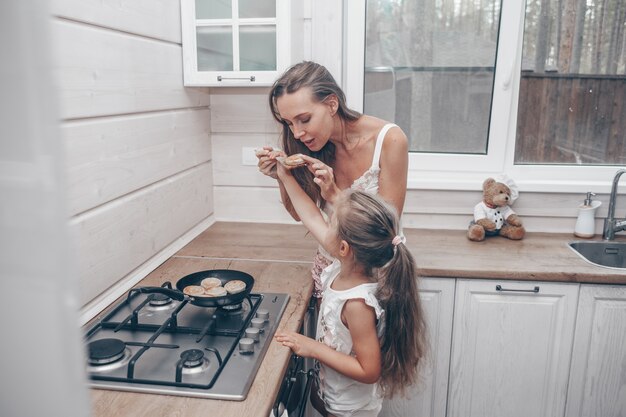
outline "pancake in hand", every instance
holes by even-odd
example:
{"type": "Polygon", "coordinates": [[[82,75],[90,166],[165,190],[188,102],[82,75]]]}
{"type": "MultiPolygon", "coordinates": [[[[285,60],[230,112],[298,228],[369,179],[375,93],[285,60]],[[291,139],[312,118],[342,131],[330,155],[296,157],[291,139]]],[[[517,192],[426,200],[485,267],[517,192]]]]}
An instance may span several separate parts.
{"type": "Polygon", "coordinates": [[[301,167],[307,165],[307,162],[303,159],[303,155],[301,154],[293,154],[293,155],[286,157],[277,157],[276,159],[286,167],[290,169],[301,167]]]}
{"type": "Polygon", "coordinates": [[[257,148],[256,150],[255,148],[255,155],[258,157],[267,156],[270,152],[269,150],[261,148],[257,148]]]}

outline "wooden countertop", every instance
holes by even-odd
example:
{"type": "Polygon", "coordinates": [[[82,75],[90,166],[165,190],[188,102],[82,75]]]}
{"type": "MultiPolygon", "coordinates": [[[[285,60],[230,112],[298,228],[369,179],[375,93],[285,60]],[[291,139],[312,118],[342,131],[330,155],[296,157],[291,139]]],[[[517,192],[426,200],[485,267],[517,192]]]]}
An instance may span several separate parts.
{"type": "MultiPolygon", "coordinates": [[[[201,270],[230,268],[247,272],[255,277],[255,292],[287,292],[291,298],[280,324],[284,328],[295,331],[300,327],[312,289],[310,266],[317,244],[301,225],[287,225],[225,222],[214,224],[140,282],[140,286],[159,285],[168,280],[174,282],[184,275],[201,270]]],[[[429,277],[539,280],[589,283],[626,284],[626,274],[621,271],[593,266],[585,262],[565,245],[575,238],[571,235],[530,233],[523,241],[512,241],[495,236],[482,242],[471,242],[466,239],[464,231],[442,231],[415,229],[406,229],[407,244],[416,257],[421,276],[429,277]]],[[[226,401],[92,389],[93,416],[108,417],[114,415],[139,417],[204,416],[219,413],[220,417],[268,416],[290,355],[288,349],[273,343],[268,350],[245,401],[226,401]]]]}
{"type": "MultiPolygon", "coordinates": [[[[568,242],[579,239],[570,234],[529,233],[522,241],[514,241],[499,237],[491,237],[482,242],[469,241],[464,230],[405,229],[407,245],[415,256],[420,274],[425,277],[474,278],[555,281],[587,283],[626,284],[626,272],[614,269],[604,268],[589,264],[567,247],[568,242]]],[[[302,225],[286,225],[247,223],[224,223],[215,223],[179,252],[177,256],[199,256],[251,259],[270,259],[280,261],[294,261],[311,262],[317,244],[302,225]]],[[[620,236],[615,240],[626,241],[626,236],[620,236]]]]}

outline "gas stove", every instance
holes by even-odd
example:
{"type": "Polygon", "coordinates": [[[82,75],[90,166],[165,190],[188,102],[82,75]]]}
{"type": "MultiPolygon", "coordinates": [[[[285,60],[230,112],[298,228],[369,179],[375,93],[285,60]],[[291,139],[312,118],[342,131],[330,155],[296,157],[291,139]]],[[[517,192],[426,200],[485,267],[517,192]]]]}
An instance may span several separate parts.
{"type": "Polygon", "coordinates": [[[188,300],[178,301],[158,293],[146,294],[131,290],[125,299],[120,302],[103,318],[86,333],[85,340],[87,351],[87,370],[92,388],[197,397],[226,400],[244,400],[271,341],[289,299],[289,295],[276,293],[250,294],[239,304],[213,308],[192,305],[188,300]]]}

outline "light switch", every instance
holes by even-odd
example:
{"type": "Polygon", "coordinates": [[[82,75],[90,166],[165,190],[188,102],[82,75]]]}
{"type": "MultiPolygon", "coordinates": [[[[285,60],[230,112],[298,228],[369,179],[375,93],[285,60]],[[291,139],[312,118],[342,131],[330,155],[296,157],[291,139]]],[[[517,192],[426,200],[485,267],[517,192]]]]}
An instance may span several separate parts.
{"type": "Polygon", "coordinates": [[[253,147],[242,147],[242,155],[241,160],[242,165],[247,166],[256,166],[258,162],[258,160],[255,154],[255,148],[253,147]]]}

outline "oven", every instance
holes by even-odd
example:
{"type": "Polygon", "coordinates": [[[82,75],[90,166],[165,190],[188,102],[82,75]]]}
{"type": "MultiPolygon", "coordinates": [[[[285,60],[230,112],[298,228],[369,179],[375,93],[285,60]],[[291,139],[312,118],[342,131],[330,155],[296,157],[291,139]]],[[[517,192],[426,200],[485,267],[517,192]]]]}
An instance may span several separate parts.
{"type": "MultiPolygon", "coordinates": [[[[96,324],[88,330],[85,336],[90,384],[94,388],[240,401],[245,399],[260,365],[273,339],[274,334],[289,300],[288,294],[272,293],[249,293],[240,303],[214,307],[197,306],[186,300],[175,300],[161,293],[146,293],[140,289],[133,289],[96,324]]],[[[171,288],[169,281],[163,286],[171,288]]]]}
{"type": "MultiPolygon", "coordinates": [[[[309,358],[305,358],[292,354],[289,364],[281,385],[278,396],[274,404],[270,416],[277,417],[281,417],[285,415],[286,410],[288,417],[303,417],[309,413],[310,408],[309,397],[314,377],[313,364],[313,360],[309,358]]],[[[314,337],[316,329],[316,299],[312,297],[310,301],[301,327],[299,332],[308,337],[314,337]]]]}

